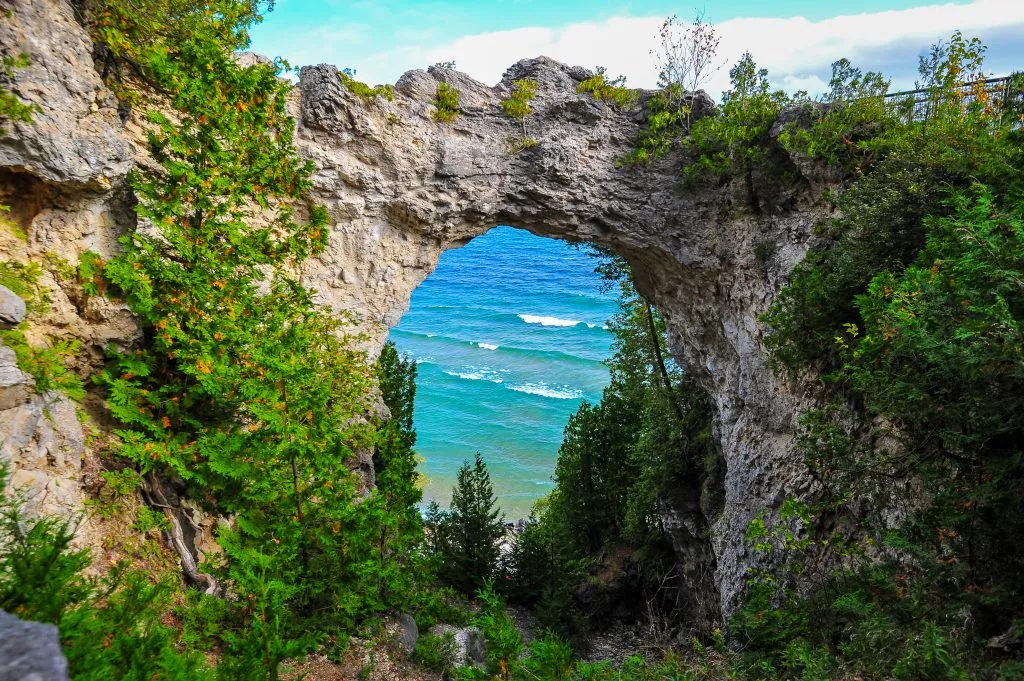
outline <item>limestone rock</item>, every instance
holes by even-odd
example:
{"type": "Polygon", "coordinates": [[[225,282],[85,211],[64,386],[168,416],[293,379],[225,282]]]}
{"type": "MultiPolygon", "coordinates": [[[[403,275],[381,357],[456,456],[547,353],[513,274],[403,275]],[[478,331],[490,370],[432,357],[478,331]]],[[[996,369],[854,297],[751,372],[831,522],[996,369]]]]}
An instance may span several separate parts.
{"type": "MultiPolygon", "coordinates": [[[[806,488],[806,473],[792,446],[796,414],[815,399],[802,384],[788,384],[771,374],[758,321],[793,265],[803,257],[813,225],[828,213],[793,160],[794,181],[782,186],[757,177],[758,211],[744,210],[745,188],[736,184],[679,191],[679,172],[686,159],[681,148],[649,165],[620,167],[615,163],[630,151],[643,120],[642,112],[622,109],[575,91],[588,72],[541,57],[513,64],[499,84],[491,88],[445,68],[408,72],[396,84],[394,101],[364,101],[344,90],[333,66],[321,65],[302,69],[292,109],[298,117],[297,141],[303,154],[315,162],[314,197],[328,208],[333,229],[327,251],[306,265],[304,279],[324,305],[358,314],[361,328],[380,344],[407,308],[411,291],[434,269],[441,251],[464,244],[499,223],[524,228],[538,235],[594,243],[624,256],[634,268],[639,289],[666,315],[672,353],[710,394],[716,409],[714,436],[724,461],[714,513],[703,513],[700,506],[673,514],[671,495],[664,510],[671,519],[685,519],[692,527],[675,535],[681,560],[699,556],[709,561],[687,592],[694,595],[693,617],[720,619],[736,606],[754,558],[745,548],[744,536],[749,520],[783,496],[806,488]],[[533,78],[539,85],[526,132],[540,143],[538,147],[510,154],[508,140],[518,134],[516,123],[502,112],[500,102],[519,78],[533,78]],[[441,79],[459,88],[462,113],[451,125],[433,122],[431,100],[441,79]],[[775,253],[768,264],[757,260],[756,246],[771,242],[775,253]]],[[[715,109],[705,92],[689,95],[697,118],[715,109]]]]}
{"type": "Polygon", "coordinates": [[[475,627],[455,627],[451,625],[441,623],[431,628],[429,634],[440,637],[450,633],[453,635],[456,646],[455,659],[452,664],[457,667],[461,666],[480,665],[486,662],[487,656],[487,648],[486,641],[481,632],[475,627]]]}
{"type": "Polygon", "coordinates": [[[398,641],[404,651],[409,655],[413,653],[419,637],[419,631],[418,626],[414,618],[410,614],[402,612],[397,616],[397,622],[399,626],[398,641]]]}
{"type": "Polygon", "coordinates": [[[11,328],[23,321],[26,314],[26,306],[24,301],[12,291],[4,286],[0,285],[0,328],[11,328]]]}
{"type": "Polygon", "coordinates": [[[52,182],[109,188],[111,179],[126,173],[134,152],[122,133],[114,99],[92,67],[92,44],[76,20],[71,6],[63,0],[21,0],[10,4],[15,16],[0,25],[0,45],[5,54],[28,54],[30,66],[15,71],[11,90],[25,102],[39,106],[31,123],[15,123],[0,139],[0,166],[16,168],[52,182]]]}
{"type": "Polygon", "coordinates": [[[85,449],[84,436],[74,403],[65,396],[51,391],[42,395],[36,394],[33,378],[18,369],[14,352],[0,343],[0,464],[6,464],[11,470],[9,482],[12,488],[22,490],[26,496],[26,511],[30,516],[55,515],[71,519],[83,511],[83,497],[77,479],[85,449]]]}
{"type": "Polygon", "coordinates": [[[14,350],[0,344],[0,413],[13,408],[27,401],[31,393],[31,379],[18,368],[14,350]]]}
{"type": "Polygon", "coordinates": [[[34,622],[23,621],[0,609],[0,679],[7,681],[68,681],[68,665],[60,647],[58,630],[56,626],[34,622]]]}

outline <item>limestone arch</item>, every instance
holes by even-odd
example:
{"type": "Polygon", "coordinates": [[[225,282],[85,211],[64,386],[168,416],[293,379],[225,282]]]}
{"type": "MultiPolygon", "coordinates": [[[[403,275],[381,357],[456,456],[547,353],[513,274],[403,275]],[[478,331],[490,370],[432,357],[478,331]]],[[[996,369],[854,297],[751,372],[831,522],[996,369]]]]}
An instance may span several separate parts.
{"type": "MultiPolygon", "coordinates": [[[[692,595],[691,616],[700,622],[717,623],[737,606],[753,558],[742,541],[749,519],[784,495],[797,493],[802,464],[793,451],[795,416],[814,399],[803,386],[782,381],[768,367],[760,316],[804,252],[811,228],[826,213],[802,176],[785,185],[765,185],[766,211],[746,211],[734,185],[680,188],[681,151],[646,166],[618,167],[643,123],[644,92],[638,110],[624,110],[575,91],[590,72],[542,57],[513,64],[498,85],[490,88],[454,70],[408,71],[395,86],[394,98],[364,100],[346,90],[331,65],[303,67],[293,103],[301,152],[316,163],[314,198],[327,206],[333,227],[329,249],[305,270],[305,279],[329,306],[357,312],[379,342],[407,309],[410,293],[434,269],[441,251],[458,246],[502,223],[542,236],[590,242],[624,256],[634,268],[639,289],[666,316],[672,354],[708,392],[715,406],[714,436],[726,464],[723,511],[709,518],[686,490],[663,512],[692,595]],[[519,128],[499,107],[514,80],[529,77],[540,84],[528,130],[538,147],[511,154],[506,142],[519,128]],[[434,122],[432,99],[439,81],[458,87],[462,114],[451,124],[434,122]],[[767,242],[773,254],[766,260],[755,252],[767,242]]],[[[711,101],[698,97],[695,105],[708,109],[711,101]]]]}

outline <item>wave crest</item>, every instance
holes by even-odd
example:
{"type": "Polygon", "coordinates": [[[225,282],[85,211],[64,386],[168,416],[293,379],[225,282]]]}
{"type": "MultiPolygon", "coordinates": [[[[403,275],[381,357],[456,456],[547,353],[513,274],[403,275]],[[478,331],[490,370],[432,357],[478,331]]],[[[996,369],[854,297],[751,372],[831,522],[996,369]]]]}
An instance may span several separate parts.
{"type": "Polygon", "coordinates": [[[489,350],[496,350],[500,347],[495,344],[491,344],[482,342],[477,342],[476,344],[478,348],[489,350]]]}
{"type": "Polygon", "coordinates": [[[516,315],[524,322],[530,324],[539,324],[542,326],[567,327],[574,327],[582,322],[579,320],[568,320],[555,317],[535,315],[525,314],[516,315]]]}
{"type": "Polygon", "coordinates": [[[502,372],[486,369],[479,369],[474,367],[470,367],[463,371],[443,370],[444,374],[466,380],[485,380],[499,384],[505,382],[498,374],[502,372]]]}
{"type": "Polygon", "coordinates": [[[542,383],[527,383],[507,386],[511,390],[528,394],[556,399],[577,399],[583,396],[583,392],[577,389],[565,386],[558,388],[552,387],[542,383]]]}

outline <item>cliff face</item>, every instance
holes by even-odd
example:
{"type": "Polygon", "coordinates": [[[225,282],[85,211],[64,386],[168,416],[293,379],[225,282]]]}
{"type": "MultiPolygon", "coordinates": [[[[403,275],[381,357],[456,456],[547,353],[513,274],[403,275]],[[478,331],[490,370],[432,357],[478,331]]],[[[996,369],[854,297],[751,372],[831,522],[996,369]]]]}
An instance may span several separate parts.
{"type": "MultiPolygon", "coordinates": [[[[360,98],[345,90],[333,66],[304,67],[292,101],[301,152],[316,163],[313,198],[328,207],[332,228],[329,250],[309,263],[303,276],[326,306],[353,314],[377,347],[406,309],[412,291],[435,267],[440,253],[504,223],[541,235],[595,243],[625,256],[634,267],[640,289],[667,317],[672,352],[710,394],[716,407],[714,434],[726,470],[714,491],[724,500],[712,509],[683,490],[661,506],[691,587],[692,616],[711,623],[735,606],[753,558],[742,541],[752,515],[808,488],[810,483],[793,448],[795,417],[811,400],[801,389],[782,382],[768,369],[759,317],[806,248],[807,236],[826,210],[813,198],[821,194],[788,157],[778,158],[791,174],[784,184],[755,177],[760,210],[745,206],[746,192],[730,186],[680,190],[678,155],[645,167],[616,168],[615,161],[627,153],[644,117],[575,93],[588,72],[543,58],[519,61],[493,89],[454,71],[410,71],[396,84],[394,100],[360,98]],[[508,140],[519,128],[498,106],[513,81],[527,76],[540,84],[527,132],[540,146],[510,154],[508,140]],[[451,125],[433,122],[431,102],[439,79],[459,88],[462,113],[451,125]]],[[[0,139],[0,200],[28,235],[27,242],[0,228],[0,258],[42,262],[53,301],[32,332],[80,338],[82,369],[100,360],[105,344],[131,345],[137,332],[127,312],[101,297],[82,298],[77,283],[61,276],[55,255],[74,264],[85,249],[112,256],[118,234],[134,227],[126,175],[141,152],[141,136],[131,116],[125,124],[92,68],[89,41],[64,0],[15,0],[13,17],[0,28],[0,48],[6,53],[28,52],[33,65],[17,73],[12,90],[42,107],[33,124],[13,124],[0,139]]],[[[28,447],[4,446],[3,455],[22,470],[34,465],[28,447]]],[[[14,425],[11,409],[0,411],[0,441],[9,441],[14,425]]],[[[77,470],[52,470],[66,485],[78,489],[77,470]]],[[[101,404],[89,400],[85,405],[96,425],[104,425],[101,404]]],[[[27,439],[42,437],[34,425],[27,439]]]]}

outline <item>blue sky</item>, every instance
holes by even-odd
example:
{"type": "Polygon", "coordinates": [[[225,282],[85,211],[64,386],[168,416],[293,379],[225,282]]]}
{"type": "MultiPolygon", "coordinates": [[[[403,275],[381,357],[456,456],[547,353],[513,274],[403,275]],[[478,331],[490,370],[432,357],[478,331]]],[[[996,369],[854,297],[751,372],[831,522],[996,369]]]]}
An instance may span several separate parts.
{"type": "MultiPolygon", "coordinates": [[[[394,82],[403,72],[453,58],[459,69],[489,84],[496,83],[504,69],[519,58],[543,55],[591,67],[599,63],[627,76],[631,85],[653,87],[656,74],[650,52],[659,23],[669,13],[692,17],[695,4],[649,0],[622,2],[611,0],[361,0],[353,3],[334,0],[278,0],[275,9],[253,33],[252,50],[272,56],[283,56],[296,66],[322,62],[357,68],[360,79],[370,82],[394,82]]],[[[917,55],[932,42],[958,28],[982,38],[990,47],[989,70],[997,74],[1024,66],[1024,0],[865,0],[855,3],[826,0],[789,0],[766,3],[754,0],[705,1],[706,17],[721,28],[723,61],[731,63],[748,48],[778,84],[789,89],[819,90],[827,79],[830,62],[844,55],[867,68],[881,69],[892,76],[896,87],[912,86],[917,55]]],[[[727,83],[727,68],[723,68],[707,87],[715,96],[727,83]]]]}

